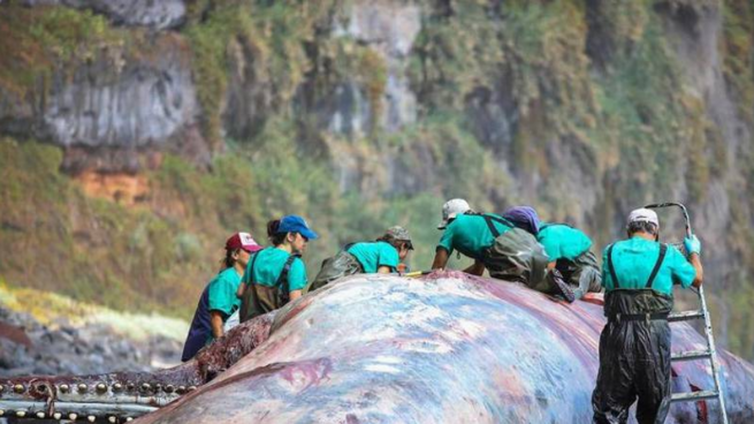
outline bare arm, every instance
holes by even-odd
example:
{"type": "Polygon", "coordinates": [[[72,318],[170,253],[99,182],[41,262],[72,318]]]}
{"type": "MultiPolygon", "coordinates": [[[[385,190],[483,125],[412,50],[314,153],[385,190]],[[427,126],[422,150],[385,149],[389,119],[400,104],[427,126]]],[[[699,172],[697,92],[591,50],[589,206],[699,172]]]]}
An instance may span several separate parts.
{"type": "Polygon", "coordinates": [[[552,261],[548,263],[547,268],[549,270],[551,270],[555,268],[556,266],[556,261],[552,261]]]}
{"type": "Polygon", "coordinates": [[[478,276],[480,276],[484,273],[485,267],[484,263],[478,260],[475,260],[474,264],[473,264],[465,269],[464,268],[464,272],[470,274],[478,276]]]}
{"type": "Polygon", "coordinates": [[[293,290],[295,291],[291,291],[289,295],[290,301],[296,300],[297,299],[301,297],[303,293],[303,290],[293,290]]]}
{"type": "Polygon", "coordinates": [[[223,333],[223,321],[221,312],[212,310],[214,311],[210,311],[210,321],[212,334],[215,339],[222,337],[223,333]]]}
{"type": "Polygon", "coordinates": [[[446,249],[442,248],[438,248],[432,265],[432,270],[440,269],[444,269],[447,264],[449,257],[449,253],[446,249]]]}
{"type": "Polygon", "coordinates": [[[391,268],[387,266],[379,266],[377,270],[377,273],[382,274],[387,274],[391,273],[391,268]]]}
{"type": "Polygon", "coordinates": [[[702,285],[703,279],[703,269],[699,255],[695,253],[692,253],[689,258],[689,261],[696,271],[696,276],[692,283],[694,287],[698,288],[702,285]]]}

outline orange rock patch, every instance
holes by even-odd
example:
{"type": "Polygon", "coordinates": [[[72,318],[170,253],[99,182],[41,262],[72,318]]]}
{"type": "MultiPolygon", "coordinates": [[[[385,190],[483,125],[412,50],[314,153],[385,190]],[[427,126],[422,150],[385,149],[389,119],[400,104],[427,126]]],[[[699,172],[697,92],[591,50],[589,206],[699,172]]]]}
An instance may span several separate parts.
{"type": "Polygon", "coordinates": [[[94,171],[85,171],[74,178],[79,183],[80,183],[84,191],[88,196],[108,199],[124,205],[131,206],[137,203],[144,201],[149,193],[149,183],[145,176],[122,173],[102,173],[94,171]]]}

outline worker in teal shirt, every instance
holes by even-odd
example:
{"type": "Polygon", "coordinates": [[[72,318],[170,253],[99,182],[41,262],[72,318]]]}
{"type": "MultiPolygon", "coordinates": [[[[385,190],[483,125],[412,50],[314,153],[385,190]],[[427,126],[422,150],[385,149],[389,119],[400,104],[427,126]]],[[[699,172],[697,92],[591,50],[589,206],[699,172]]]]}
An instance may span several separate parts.
{"type": "Polygon", "coordinates": [[[567,224],[557,223],[541,223],[535,209],[529,206],[516,206],[507,210],[503,216],[516,226],[534,235],[539,243],[543,245],[549,260],[548,269],[556,269],[561,274],[564,281],[568,283],[575,299],[580,299],[588,292],[599,292],[601,288],[601,273],[596,257],[591,251],[592,241],[585,233],[567,224]]]}
{"type": "Polygon", "coordinates": [[[233,235],[227,240],[225,248],[226,252],[223,261],[223,268],[210,282],[202,293],[186,339],[182,356],[182,361],[187,361],[193,358],[200,349],[223,335],[223,325],[228,319],[240,306],[240,302],[236,295],[237,290],[241,283],[241,277],[252,255],[262,249],[248,233],[241,232],[233,235]]]}
{"type": "Polygon", "coordinates": [[[595,254],[591,251],[592,241],[584,232],[567,224],[559,223],[543,223],[539,228],[537,239],[544,247],[550,262],[548,267],[555,267],[562,275],[564,279],[573,289],[575,298],[579,299],[589,292],[598,292],[602,290],[601,279],[601,272],[595,254]]]}
{"type": "Polygon", "coordinates": [[[703,271],[700,259],[701,244],[694,234],[683,240],[689,256],[688,260],[675,247],[659,243],[659,221],[655,212],[648,209],[637,209],[630,214],[627,227],[628,239],[608,246],[604,251],[602,279],[606,292],[604,310],[608,321],[601,334],[599,350],[600,366],[592,401],[594,412],[594,423],[609,423],[626,422],[631,405],[638,399],[635,418],[640,423],[663,423],[670,407],[671,349],[671,332],[667,318],[673,306],[672,284],[678,284],[685,288],[702,286],[703,271]]]}
{"type": "Polygon", "coordinates": [[[452,199],[443,206],[443,219],[437,229],[445,229],[437,247],[432,269],[444,269],[452,252],[456,250],[476,261],[463,272],[481,276],[486,268],[491,277],[509,281],[520,282],[535,290],[550,294],[561,296],[573,302],[573,293],[562,291],[568,287],[561,280],[556,284],[546,271],[547,257],[542,247],[531,234],[516,227],[503,217],[493,214],[482,214],[472,211],[464,199],[452,199]]]}
{"type": "Polygon", "coordinates": [[[387,273],[396,272],[400,262],[404,261],[408,254],[413,248],[409,232],[401,226],[393,226],[388,229],[385,234],[373,242],[361,242],[349,244],[336,255],[323,261],[321,269],[311,285],[311,290],[315,290],[324,286],[333,281],[346,276],[361,273],[387,273]]]}
{"type": "Polygon", "coordinates": [[[318,238],[317,234],[309,228],[307,223],[302,217],[294,215],[288,215],[279,220],[269,221],[267,228],[268,236],[273,245],[260,251],[249,261],[240,286],[237,293],[242,302],[239,317],[242,322],[280,308],[289,302],[301,297],[307,284],[307,279],[305,265],[300,257],[305,252],[308,241],[318,238]]]}

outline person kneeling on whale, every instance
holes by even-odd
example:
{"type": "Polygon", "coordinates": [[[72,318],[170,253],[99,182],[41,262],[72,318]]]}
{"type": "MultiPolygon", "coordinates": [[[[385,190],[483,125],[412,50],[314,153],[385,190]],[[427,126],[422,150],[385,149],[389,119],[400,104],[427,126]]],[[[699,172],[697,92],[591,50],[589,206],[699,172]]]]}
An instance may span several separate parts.
{"type": "Polygon", "coordinates": [[[532,207],[526,206],[518,206],[508,209],[502,216],[518,227],[534,235],[539,243],[542,244],[549,258],[548,269],[556,268],[573,290],[575,299],[580,299],[589,292],[601,292],[601,272],[595,256],[591,251],[592,241],[584,232],[568,224],[562,223],[546,223],[539,220],[538,215],[532,207]]]}
{"type": "Polygon", "coordinates": [[[464,199],[452,199],[443,205],[443,218],[437,229],[445,230],[437,247],[432,269],[445,269],[451,253],[455,250],[475,260],[474,264],[463,271],[467,273],[481,276],[486,268],[491,277],[507,281],[523,283],[528,287],[541,292],[562,298],[569,302],[574,302],[573,292],[563,280],[558,270],[547,270],[548,258],[543,248],[531,234],[517,227],[500,215],[474,212],[464,199]]]}
{"type": "Polygon", "coordinates": [[[385,234],[373,242],[360,242],[348,244],[336,255],[323,261],[321,270],[312,283],[310,290],[316,290],[339,278],[360,273],[389,273],[397,271],[400,263],[406,258],[409,252],[413,247],[409,232],[401,226],[393,226],[388,229],[385,234]]]}

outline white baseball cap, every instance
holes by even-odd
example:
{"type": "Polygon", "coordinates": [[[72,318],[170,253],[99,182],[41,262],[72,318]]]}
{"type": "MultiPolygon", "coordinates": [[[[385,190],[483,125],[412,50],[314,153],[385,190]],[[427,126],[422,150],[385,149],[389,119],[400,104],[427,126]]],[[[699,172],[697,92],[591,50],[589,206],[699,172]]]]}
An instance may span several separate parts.
{"type": "Polygon", "coordinates": [[[451,219],[453,219],[459,215],[471,210],[469,203],[466,200],[459,198],[448,200],[443,206],[442,211],[442,221],[438,224],[437,229],[445,229],[451,219]]]}
{"type": "Polygon", "coordinates": [[[628,224],[635,222],[649,222],[659,227],[659,221],[658,216],[655,211],[645,208],[640,208],[632,211],[629,215],[628,220],[628,224]]]}

